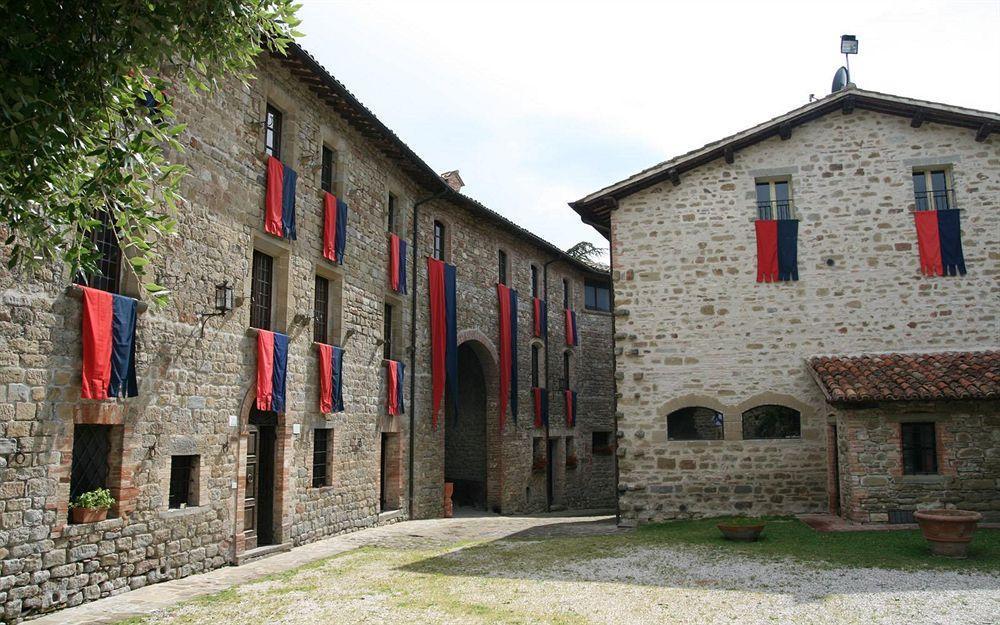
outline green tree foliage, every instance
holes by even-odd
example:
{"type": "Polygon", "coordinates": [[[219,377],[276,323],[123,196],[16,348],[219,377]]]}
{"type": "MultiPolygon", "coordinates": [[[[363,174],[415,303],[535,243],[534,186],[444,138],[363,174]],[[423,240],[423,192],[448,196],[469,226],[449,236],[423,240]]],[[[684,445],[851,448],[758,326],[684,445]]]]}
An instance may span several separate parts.
{"type": "Polygon", "coordinates": [[[162,299],[164,290],[143,274],[155,255],[156,242],[172,232],[183,167],[166,162],[165,149],[181,150],[178,140],[184,126],[176,124],[170,96],[179,89],[210,90],[218,79],[233,77],[248,81],[261,49],[284,50],[295,35],[297,5],[288,0],[26,0],[7,7],[0,26],[0,208],[9,267],[29,269],[60,260],[73,269],[93,270],[98,253],[90,237],[103,214],[112,223],[126,257],[148,292],[162,299]]]}
{"type": "Polygon", "coordinates": [[[587,241],[582,241],[566,250],[567,255],[587,263],[594,263],[603,256],[607,249],[598,247],[587,241]]]}

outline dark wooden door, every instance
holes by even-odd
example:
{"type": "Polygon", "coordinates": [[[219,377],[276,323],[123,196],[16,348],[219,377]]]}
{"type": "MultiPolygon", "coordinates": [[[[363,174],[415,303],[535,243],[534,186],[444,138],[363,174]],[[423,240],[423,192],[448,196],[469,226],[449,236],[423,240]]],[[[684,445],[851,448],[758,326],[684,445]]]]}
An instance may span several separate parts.
{"type": "Polygon", "coordinates": [[[551,507],[554,500],[554,459],[556,447],[556,439],[549,439],[547,442],[547,473],[546,477],[547,499],[547,505],[551,507]]]}
{"type": "Polygon", "coordinates": [[[276,428],[272,425],[258,425],[259,434],[258,474],[257,495],[257,517],[256,521],[258,546],[274,544],[274,518],[275,456],[276,428]]]}
{"type": "Polygon", "coordinates": [[[257,510],[259,475],[259,431],[256,425],[248,424],[246,471],[246,482],[244,512],[244,532],[246,540],[246,550],[257,548],[257,510]]]}
{"type": "Polygon", "coordinates": [[[382,433],[380,440],[380,469],[379,492],[379,511],[385,511],[387,502],[386,495],[386,480],[387,458],[386,450],[387,446],[387,434],[382,433]]]}

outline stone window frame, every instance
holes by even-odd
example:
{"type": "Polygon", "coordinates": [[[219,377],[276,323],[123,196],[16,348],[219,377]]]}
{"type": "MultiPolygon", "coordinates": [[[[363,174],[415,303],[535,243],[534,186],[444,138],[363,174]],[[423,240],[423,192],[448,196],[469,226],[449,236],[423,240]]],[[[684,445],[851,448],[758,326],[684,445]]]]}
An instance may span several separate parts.
{"type": "Polygon", "coordinates": [[[745,408],[740,411],[740,439],[747,441],[766,441],[789,440],[800,440],[802,437],[802,422],[803,416],[801,410],[781,403],[771,402],[764,402],[745,408]],[[765,407],[776,407],[794,412],[798,423],[798,429],[799,433],[797,436],[779,437],[746,437],[745,419],[748,412],[757,409],[765,407]]]}
{"type": "Polygon", "coordinates": [[[309,460],[310,462],[310,472],[308,480],[308,489],[313,491],[322,492],[326,490],[332,490],[335,485],[334,458],[335,460],[335,445],[338,438],[337,433],[337,429],[329,420],[312,428],[312,436],[310,442],[309,460]],[[314,460],[315,448],[315,432],[318,430],[324,430],[328,431],[325,463],[326,465],[326,477],[325,484],[316,487],[313,482],[314,475],[313,470],[315,466],[314,460]]]}
{"type": "Polygon", "coordinates": [[[716,442],[725,440],[726,426],[725,428],[726,418],[724,412],[712,407],[699,404],[677,407],[666,415],[666,430],[667,440],[669,443],[680,442],[716,442]],[[715,413],[715,418],[720,419],[722,421],[713,427],[718,429],[719,435],[717,438],[681,438],[677,439],[671,438],[670,427],[670,417],[680,412],[687,410],[699,410],[697,409],[709,410],[715,413]]]}
{"type": "MultiPolygon", "coordinates": [[[[328,262],[316,264],[314,268],[314,276],[328,280],[327,327],[327,341],[329,345],[342,346],[344,331],[344,319],[343,315],[344,303],[344,293],[345,273],[341,267],[328,262]]],[[[314,300],[311,308],[314,310],[314,300]]]]}
{"type": "Polygon", "coordinates": [[[348,160],[349,146],[342,133],[337,131],[330,123],[321,122],[319,131],[318,152],[315,157],[317,159],[314,174],[315,178],[314,184],[321,196],[324,191],[322,187],[322,152],[324,147],[333,151],[334,158],[333,165],[335,174],[332,181],[330,193],[339,199],[347,201],[348,172],[349,166],[348,160]]]}
{"type": "MultiPolygon", "coordinates": [[[[244,290],[244,297],[248,305],[251,300],[253,255],[254,251],[259,251],[272,257],[273,261],[272,279],[271,316],[270,330],[279,332],[286,333],[291,321],[290,314],[291,291],[289,282],[291,247],[288,242],[276,239],[261,231],[253,233],[247,254],[246,262],[249,270],[244,290]]],[[[250,305],[246,309],[246,319],[245,326],[250,328],[250,305]]]]}
{"type": "Polygon", "coordinates": [[[546,388],[546,382],[544,374],[546,363],[546,355],[544,341],[536,337],[529,340],[529,376],[537,372],[537,385],[532,383],[532,388],[546,388]],[[536,348],[538,355],[537,371],[533,371],[533,363],[534,355],[536,348]]]}
{"type": "Polygon", "coordinates": [[[205,465],[206,460],[209,456],[203,442],[197,435],[174,435],[157,440],[151,449],[150,456],[157,464],[159,468],[157,480],[161,496],[157,506],[160,517],[173,516],[187,512],[208,509],[208,498],[205,494],[210,492],[208,483],[210,470],[205,465]],[[184,508],[169,508],[169,501],[171,464],[173,456],[198,456],[196,497],[198,502],[194,505],[189,505],[184,508]]]}
{"type": "Polygon", "coordinates": [[[955,193],[953,166],[948,163],[930,165],[914,166],[911,170],[911,181],[913,197],[912,212],[931,210],[932,211],[943,210],[938,204],[937,195],[939,190],[934,188],[932,174],[936,172],[943,172],[945,180],[945,187],[943,191],[947,209],[957,209],[957,204],[955,193]],[[918,175],[924,180],[925,188],[925,194],[924,200],[926,208],[919,208],[915,180],[918,175]]]}
{"type": "Polygon", "coordinates": [[[495,259],[496,267],[498,272],[496,281],[498,284],[502,283],[511,288],[515,288],[513,279],[512,266],[512,259],[508,249],[499,245],[496,249],[495,259]],[[502,257],[503,263],[502,269],[500,262],[502,257]]]}
{"type": "MultiPolygon", "coordinates": [[[[267,155],[265,150],[266,132],[266,112],[269,105],[281,112],[282,116],[280,162],[291,166],[298,171],[302,170],[299,160],[302,156],[300,152],[301,148],[298,133],[300,110],[295,98],[287,93],[271,79],[262,75],[260,95],[257,107],[257,113],[259,121],[258,136],[255,151],[262,161],[266,161],[267,155]]],[[[264,203],[262,196],[261,201],[262,208],[264,203]]]]}
{"type": "Polygon", "coordinates": [[[957,475],[957,471],[951,449],[955,437],[945,425],[952,418],[949,414],[931,410],[923,412],[921,407],[892,414],[887,414],[882,417],[891,429],[891,439],[888,441],[896,456],[888,462],[892,477],[906,483],[915,483],[938,482],[957,475]],[[934,422],[935,428],[938,473],[934,474],[923,474],[915,475],[903,473],[902,441],[901,424],[910,422],[934,422]]]}
{"type": "Polygon", "coordinates": [[[574,310],[573,303],[573,291],[570,278],[567,276],[562,278],[563,298],[563,308],[574,310]]]}
{"type": "MultiPolygon", "coordinates": [[[[388,350],[389,358],[398,361],[404,360],[401,356],[405,347],[404,342],[403,311],[406,304],[404,296],[389,291],[385,291],[383,301],[380,328],[384,330],[385,323],[384,314],[386,304],[392,306],[392,317],[390,321],[391,335],[390,344],[388,350]]],[[[384,335],[378,345],[384,348],[384,335]]]]}
{"type": "Polygon", "coordinates": [[[532,261],[529,265],[529,287],[532,299],[533,298],[545,299],[543,294],[544,286],[543,271],[537,262],[532,261]]]}
{"type": "Polygon", "coordinates": [[[562,386],[562,390],[570,390],[573,388],[572,383],[575,378],[575,368],[576,364],[572,347],[566,347],[562,353],[562,366],[561,370],[562,386]]]}

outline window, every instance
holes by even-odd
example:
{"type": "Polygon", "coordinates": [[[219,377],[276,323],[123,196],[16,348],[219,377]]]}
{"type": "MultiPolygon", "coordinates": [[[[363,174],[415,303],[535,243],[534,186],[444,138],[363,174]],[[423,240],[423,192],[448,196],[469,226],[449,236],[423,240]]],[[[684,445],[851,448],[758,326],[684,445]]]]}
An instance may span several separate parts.
{"type": "Polygon", "coordinates": [[[771,181],[757,180],[756,185],[756,194],[758,219],[766,220],[787,219],[794,219],[794,207],[791,195],[789,179],[780,179],[771,181]]]}
{"type": "Polygon", "coordinates": [[[198,474],[199,456],[192,455],[171,456],[171,463],[169,493],[169,508],[182,508],[198,505],[198,474]]]}
{"type": "Polygon", "coordinates": [[[271,330],[272,308],[273,280],[274,259],[270,256],[254,249],[252,268],[251,294],[250,309],[251,318],[250,323],[251,327],[267,330],[271,330]]]}
{"type": "Polygon", "coordinates": [[[268,102],[266,109],[265,120],[265,152],[269,155],[281,160],[282,121],[282,113],[268,102]]]}
{"type": "Polygon", "coordinates": [[[323,144],[321,158],[321,189],[328,192],[333,193],[333,186],[336,179],[336,164],[335,151],[323,144]]]}
{"type": "Polygon", "coordinates": [[[329,319],[329,302],[330,280],[318,275],[315,277],[314,300],[314,328],[313,341],[321,343],[328,343],[329,319]]]}
{"type": "Polygon", "coordinates": [[[569,280],[564,278],[562,281],[563,289],[563,309],[570,309],[570,285],[569,280]]]}
{"type": "Polygon", "coordinates": [[[531,277],[531,292],[533,298],[538,298],[540,292],[539,271],[536,265],[532,264],[530,267],[531,277]]]}
{"type": "Polygon", "coordinates": [[[328,467],[328,455],[331,430],[326,428],[316,428],[314,431],[314,442],[312,466],[312,487],[316,488],[330,485],[330,477],[328,467]]]}
{"type": "Polygon", "coordinates": [[[901,423],[901,430],[903,465],[903,473],[907,475],[934,474],[938,473],[935,424],[931,422],[923,422],[919,423],[901,423]]]}
{"type": "Polygon", "coordinates": [[[592,450],[595,455],[608,455],[612,453],[612,443],[611,432],[607,431],[594,431],[592,434],[592,450]]]}
{"type": "Polygon", "coordinates": [[[506,285],[508,284],[508,260],[507,253],[503,250],[498,250],[498,279],[499,283],[506,285]]]}
{"type": "Polygon", "coordinates": [[[387,302],[384,306],[383,347],[383,357],[388,360],[392,358],[393,326],[393,306],[387,302]]]}
{"type": "Polygon", "coordinates": [[[393,194],[389,193],[387,197],[387,231],[393,233],[397,232],[397,199],[393,194]]]}
{"type": "Polygon", "coordinates": [[[798,410],[779,405],[763,405],[746,410],[742,416],[742,433],[744,439],[774,439],[801,438],[801,416],[798,410]]]}
{"type": "Polygon", "coordinates": [[[570,366],[571,354],[569,351],[565,351],[563,355],[563,389],[570,389],[570,366]]]}
{"type": "Polygon", "coordinates": [[[532,387],[539,387],[540,350],[541,350],[540,346],[536,343],[531,345],[531,383],[532,387]]]}
{"type": "Polygon", "coordinates": [[[934,169],[922,171],[914,171],[913,180],[915,199],[915,207],[916,211],[935,210],[945,210],[954,207],[953,190],[950,185],[950,172],[943,169],[934,169]]]}
{"type": "Polygon", "coordinates": [[[107,425],[74,424],[70,488],[70,501],[75,500],[81,494],[101,488],[109,488],[109,459],[111,448],[111,426],[107,425]]]}
{"type": "Polygon", "coordinates": [[[433,257],[439,260],[445,260],[445,226],[439,221],[434,221],[433,226],[433,257]]]}
{"type": "Polygon", "coordinates": [[[98,217],[101,223],[90,231],[90,239],[92,246],[97,250],[96,271],[89,274],[78,273],[75,280],[76,284],[81,284],[112,293],[119,293],[121,273],[121,251],[115,230],[111,222],[111,215],[106,211],[101,211],[98,217]]]}
{"type": "Polygon", "coordinates": [[[668,440],[680,441],[685,440],[721,440],[723,436],[723,415],[715,410],[703,407],[688,407],[674,411],[667,416],[667,426],[668,440]]]}
{"type": "Polygon", "coordinates": [[[610,312],[611,306],[610,288],[607,284],[597,282],[585,281],[585,308],[589,310],[593,310],[610,312]]]}

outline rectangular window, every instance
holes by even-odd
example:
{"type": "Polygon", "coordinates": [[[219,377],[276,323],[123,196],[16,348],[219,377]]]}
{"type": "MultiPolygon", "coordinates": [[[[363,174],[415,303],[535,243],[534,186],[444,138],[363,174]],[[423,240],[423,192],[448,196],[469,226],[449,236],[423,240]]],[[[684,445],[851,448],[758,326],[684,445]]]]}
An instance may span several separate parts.
{"type": "Polygon", "coordinates": [[[498,250],[498,280],[500,284],[508,285],[507,255],[504,250],[498,250]]]}
{"type": "Polygon", "coordinates": [[[563,355],[563,379],[564,383],[563,388],[568,390],[570,387],[570,364],[571,356],[569,351],[565,351],[563,355]]]}
{"type": "Polygon", "coordinates": [[[597,282],[585,281],[585,308],[589,310],[605,311],[610,312],[611,308],[610,287],[606,284],[597,282]]]}
{"type": "Polygon", "coordinates": [[[384,307],[383,348],[383,357],[387,360],[392,359],[393,325],[393,306],[387,302],[384,307]]]}
{"type": "Polygon", "coordinates": [[[534,343],[531,347],[531,383],[532,387],[539,387],[540,350],[540,346],[534,343]]]}
{"type": "Polygon", "coordinates": [[[89,274],[78,273],[74,282],[112,293],[120,293],[121,261],[121,251],[115,230],[111,222],[111,215],[106,211],[101,211],[98,216],[101,223],[90,231],[90,243],[97,250],[96,271],[89,274]]]}
{"type": "Polygon", "coordinates": [[[950,184],[950,172],[944,169],[933,169],[931,170],[914,171],[913,180],[915,199],[915,207],[916,211],[935,210],[946,210],[954,207],[953,190],[950,184]]]}
{"type": "Polygon", "coordinates": [[[935,424],[931,422],[923,422],[919,423],[901,423],[901,430],[903,465],[903,473],[909,475],[934,474],[938,473],[935,424]]]}
{"type": "Polygon", "coordinates": [[[329,193],[333,193],[333,187],[336,176],[336,169],[335,151],[325,145],[323,145],[321,159],[321,189],[329,193]]]}
{"type": "Polygon", "coordinates": [[[328,455],[331,429],[318,428],[314,430],[314,444],[312,466],[312,487],[316,488],[330,485],[328,465],[328,455]]]}
{"type": "Polygon", "coordinates": [[[267,330],[271,330],[273,283],[273,266],[274,262],[273,257],[254,249],[253,257],[250,310],[251,316],[250,325],[255,328],[267,330]]]}
{"type": "Polygon", "coordinates": [[[563,305],[564,309],[569,309],[571,297],[570,296],[570,285],[567,279],[562,279],[563,289],[563,305]]]}
{"type": "Polygon", "coordinates": [[[536,265],[532,264],[530,267],[531,275],[531,290],[533,298],[538,298],[540,290],[539,279],[539,271],[536,265]]]}
{"type": "Polygon", "coordinates": [[[433,257],[439,260],[445,260],[445,227],[440,221],[434,221],[433,226],[433,257]]]}
{"type": "Polygon", "coordinates": [[[759,179],[756,183],[756,202],[758,219],[767,220],[796,219],[794,205],[791,196],[790,179],[764,181],[759,179]]]}
{"type": "Polygon", "coordinates": [[[183,508],[197,505],[198,463],[199,457],[195,455],[180,455],[171,457],[171,463],[169,493],[169,508],[183,508]]]}
{"type": "Polygon", "coordinates": [[[397,232],[397,201],[395,196],[390,193],[387,197],[387,228],[388,232],[395,233],[397,232]]]}
{"type": "Polygon", "coordinates": [[[111,445],[111,426],[105,425],[75,424],[73,432],[73,443],[70,485],[70,501],[75,500],[81,494],[102,488],[108,488],[109,460],[111,445]]]}
{"type": "Polygon", "coordinates": [[[321,343],[329,343],[329,333],[330,281],[322,276],[315,276],[314,299],[314,332],[313,341],[321,343]]]}
{"type": "Polygon", "coordinates": [[[281,156],[282,122],[282,113],[269,102],[266,107],[265,124],[265,152],[269,155],[280,160],[281,156]]]}

